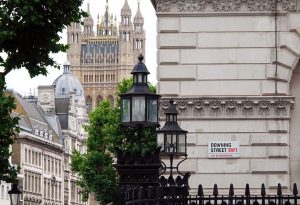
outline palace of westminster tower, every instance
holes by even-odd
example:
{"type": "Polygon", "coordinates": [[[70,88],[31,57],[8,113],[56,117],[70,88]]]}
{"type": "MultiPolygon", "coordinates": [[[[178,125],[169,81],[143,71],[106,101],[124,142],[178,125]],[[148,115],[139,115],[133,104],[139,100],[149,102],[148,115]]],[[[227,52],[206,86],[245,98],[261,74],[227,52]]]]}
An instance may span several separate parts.
{"type": "Polygon", "coordinates": [[[77,23],[73,23],[67,29],[67,40],[70,47],[67,52],[67,57],[71,65],[71,71],[80,81],[83,86],[86,103],[89,112],[93,109],[104,99],[109,99],[114,105],[117,84],[126,78],[131,77],[130,73],[133,67],[137,62],[137,58],[140,53],[145,54],[145,32],[143,28],[144,20],[140,10],[140,3],[138,0],[138,8],[132,23],[132,13],[127,0],[125,0],[124,4],[121,10],[121,23],[117,26],[117,18],[110,13],[108,0],[106,0],[106,9],[104,15],[97,17],[96,31],[94,31],[94,21],[90,13],[89,4],[87,6],[88,17],[84,18],[83,26],[77,23]]]}

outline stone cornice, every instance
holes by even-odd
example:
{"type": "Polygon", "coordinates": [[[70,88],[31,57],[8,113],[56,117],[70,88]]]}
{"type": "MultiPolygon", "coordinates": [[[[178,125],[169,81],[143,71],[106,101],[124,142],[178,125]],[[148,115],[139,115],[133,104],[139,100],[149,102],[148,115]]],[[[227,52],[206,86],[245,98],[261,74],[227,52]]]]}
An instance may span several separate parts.
{"type": "MultiPolygon", "coordinates": [[[[157,12],[168,13],[199,13],[203,12],[226,13],[267,13],[274,12],[275,0],[151,0],[154,7],[157,12]]],[[[278,0],[277,10],[280,12],[295,12],[299,9],[300,5],[300,0],[278,0]]]]}
{"type": "MultiPolygon", "coordinates": [[[[294,104],[294,97],[274,96],[270,96],[254,97],[249,96],[245,97],[209,97],[187,98],[173,98],[175,103],[177,104],[177,109],[179,113],[179,118],[184,120],[187,119],[232,119],[289,119],[291,116],[291,110],[294,104]]],[[[164,113],[168,107],[170,98],[163,98],[160,102],[160,117],[163,118],[164,117],[164,113]]]]}

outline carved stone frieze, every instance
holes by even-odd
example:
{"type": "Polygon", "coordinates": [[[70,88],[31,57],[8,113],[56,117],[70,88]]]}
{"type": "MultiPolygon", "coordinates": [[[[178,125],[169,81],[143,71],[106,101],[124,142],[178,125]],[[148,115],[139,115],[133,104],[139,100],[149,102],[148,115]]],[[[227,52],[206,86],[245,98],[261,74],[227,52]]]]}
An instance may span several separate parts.
{"type": "MultiPolygon", "coordinates": [[[[216,12],[270,12],[274,11],[275,7],[275,0],[157,0],[156,4],[156,8],[157,12],[216,12]]],[[[295,12],[297,9],[297,0],[277,0],[277,8],[279,11],[290,12],[295,12]]]]}
{"type": "MultiPolygon", "coordinates": [[[[214,118],[221,119],[289,119],[291,110],[294,104],[294,97],[267,97],[262,97],[227,97],[205,98],[173,98],[176,105],[177,110],[179,114],[179,118],[184,119],[210,119],[214,118]]],[[[163,98],[160,102],[160,117],[165,117],[164,113],[169,105],[169,98],[163,98]]]]}

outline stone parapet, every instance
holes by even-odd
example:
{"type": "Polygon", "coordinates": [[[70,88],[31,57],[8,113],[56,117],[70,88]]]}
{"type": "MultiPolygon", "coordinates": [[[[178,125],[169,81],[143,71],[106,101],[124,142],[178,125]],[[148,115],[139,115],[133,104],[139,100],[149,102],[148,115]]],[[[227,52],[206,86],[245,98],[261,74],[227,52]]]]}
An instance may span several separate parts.
{"type": "MultiPolygon", "coordinates": [[[[166,13],[170,13],[174,12],[178,13],[193,13],[197,12],[203,13],[207,12],[212,13],[212,12],[217,13],[266,13],[274,11],[275,5],[275,0],[222,0],[224,1],[216,0],[200,0],[196,1],[192,0],[151,0],[154,7],[157,12],[166,13]]],[[[288,0],[290,1],[282,0],[277,0],[277,10],[281,12],[295,12],[300,9],[300,0],[288,0]]]]}

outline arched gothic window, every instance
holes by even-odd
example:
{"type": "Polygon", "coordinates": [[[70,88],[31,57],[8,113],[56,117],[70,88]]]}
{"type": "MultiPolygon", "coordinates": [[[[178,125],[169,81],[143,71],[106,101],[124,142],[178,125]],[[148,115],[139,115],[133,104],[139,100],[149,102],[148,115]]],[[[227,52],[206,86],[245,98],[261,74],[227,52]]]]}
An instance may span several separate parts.
{"type": "Polygon", "coordinates": [[[86,99],[87,112],[90,113],[92,109],[92,97],[91,96],[87,96],[86,99]]]}
{"type": "Polygon", "coordinates": [[[98,107],[103,99],[102,96],[98,95],[100,96],[97,96],[97,105],[98,107]]]}

